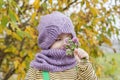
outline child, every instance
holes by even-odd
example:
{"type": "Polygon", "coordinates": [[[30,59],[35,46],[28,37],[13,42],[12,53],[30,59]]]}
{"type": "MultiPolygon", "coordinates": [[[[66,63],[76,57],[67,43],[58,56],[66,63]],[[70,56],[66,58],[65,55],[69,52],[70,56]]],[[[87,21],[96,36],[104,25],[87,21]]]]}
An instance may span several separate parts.
{"type": "Polygon", "coordinates": [[[72,38],[76,37],[76,36],[73,25],[71,20],[63,14],[59,12],[56,11],[52,13],[44,16],[41,18],[40,23],[38,26],[39,35],[38,36],[38,46],[42,48],[41,52],[36,54],[35,58],[30,64],[30,68],[27,73],[26,78],[25,80],[97,80],[97,78],[92,66],[90,62],[89,61],[89,56],[84,50],[80,48],[76,48],[73,53],[75,55],[71,56],[66,55],[66,51],[63,48],[65,47],[64,40],[67,38],[72,38]],[[86,60],[86,62],[83,61],[83,58],[87,59],[86,60]]]}

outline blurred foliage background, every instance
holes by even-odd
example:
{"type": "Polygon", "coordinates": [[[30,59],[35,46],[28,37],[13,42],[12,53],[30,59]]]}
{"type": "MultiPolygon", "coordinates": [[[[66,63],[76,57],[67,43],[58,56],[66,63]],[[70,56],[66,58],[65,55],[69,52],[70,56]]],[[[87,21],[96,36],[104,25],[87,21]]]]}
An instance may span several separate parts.
{"type": "MultiPolygon", "coordinates": [[[[120,26],[116,25],[115,25],[118,19],[120,20],[120,0],[0,0],[0,80],[24,80],[25,75],[28,68],[29,68],[29,64],[32,59],[33,59],[35,55],[40,49],[38,48],[37,41],[38,32],[37,32],[36,28],[39,22],[41,16],[44,15],[51,13],[52,11],[56,11],[56,10],[64,13],[71,18],[75,27],[75,30],[81,44],[81,48],[85,49],[89,54],[92,62],[95,67],[96,73],[100,79],[101,80],[120,80],[119,73],[120,75],[120,67],[119,69],[120,63],[119,65],[120,59],[119,60],[120,55],[118,54],[113,54],[103,53],[103,51],[99,48],[103,43],[109,45],[107,46],[112,46],[111,40],[110,39],[112,35],[116,35],[119,36],[120,34],[120,26]],[[105,6],[109,1],[109,4],[107,8],[105,6]]],[[[116,52],[115,49],[114,52],[116,52]]]]}

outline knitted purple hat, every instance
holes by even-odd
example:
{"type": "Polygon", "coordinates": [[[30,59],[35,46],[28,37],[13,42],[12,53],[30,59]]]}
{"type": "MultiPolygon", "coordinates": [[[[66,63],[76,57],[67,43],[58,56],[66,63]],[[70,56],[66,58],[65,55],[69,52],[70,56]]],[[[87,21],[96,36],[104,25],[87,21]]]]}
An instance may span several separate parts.
{"type": "Polygon", "coordinates": [[[72,37],[76,37],[75,30],[74,32],[74,27],[70,18],[61,13],[57,11],[55,11],[52,13],[41,17],[41,18],[40,22],[38,26],[38,33],[39,31],[38,40],[38,46],[42,48],[43,49],[49,49],[52,44],[54,43],[58,36],[59,35],[62,33],[71,33],[72,35],[72,37]]]}

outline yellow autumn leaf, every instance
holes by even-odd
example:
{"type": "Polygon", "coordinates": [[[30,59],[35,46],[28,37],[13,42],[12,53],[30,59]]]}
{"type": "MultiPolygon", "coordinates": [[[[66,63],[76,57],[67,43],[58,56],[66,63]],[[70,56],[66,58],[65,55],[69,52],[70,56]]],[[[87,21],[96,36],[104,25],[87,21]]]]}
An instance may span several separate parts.
{"type": "Polygon", "coordinates": [[[48,0],[51,5],[52,5],[52,0],[48,0]]]}
{"type": "Polygon", "coordinates": [[[14,15],[16,18],[19,23],[20,21],[20,20],[17,14],[15,12],[14,15]]]}
{"type": "MultiPolygon", "coordinates": [[[[19,65],[17,69],[19,73],[24,69],[20,66],[19,65]]],[[[21,64],[20,63],[20,65],[21,65],[21,64]]]]}
{"type": "Polygon", "coordinates": [[[112,25],[110,27],[110,31],[112,31],[115,35],[115,31],[112,25]]]}
{"type": "Polygon", "coordinates": [[[90,53],[90,49],[87,45],[85,48],[85,50],[89,55],[90,53]]]}
{"type": "Polygon", "coordinates": [[[82,35],[78,35],[78,39],[81,45],[83,46],[83,43],[85,47],[87,45],[85,41],[83,36],[82,35]]]}
{"type": "Polygon", "coordinates": [[[95,34],[93,35],[99,34],[97,33],[99,32],[94,29],[92,29],[92,32],[95,34]]]}
{"type": "Polygon", "coordinates": [[[21,75],[19,74],[18,73],[17,80],[21,80],[21,75]]]}
{"type": "Polygon", "coordinates": [[[35,18],[37,13],[35,12],[34,12],[31,17],[30,22],[33,22],[35,18]]]}
{"type": "Polygon", "coordinates": [[[63,4],[67,5],[68,4],[68,0],[63,0],[63,4]]]}
{"type": "Polygon", "coordinates": [[[21,72],[21,79],[24,80],[26,73],[23,69],[21,72]]]}
{"type": "MultiPolygon", "coordinates": [[[[0,38],[0,42],[4,42],[4,38],[0,38]]],[[[1,45],[1,44],[0,43],[0,45],[1,45]]]]}
{"type": "Polygon", "coordinates": [[[90,7],[90,2],[86,1],[86,6],[89,7],[90,7]]]}
{"type": "Polygon", "coordinates": [[[15,62],[14,60],[14,64],[15,70],[19,65],[20,63],[17,59],[15,62]]]}
{"type": "Polygon", "coordinates": [[[84,29],[85,32],[87,36],[92,37],[93,37],[94,33],[90,30],[88,29],[84,29]]]}
{"type": "Polygon", "coordinates": [[[112,45],[111,41],[105,36],[103,35],[101,36],[103,41],[110,46],[112,46],[112,45]]]}
{"type": "Polygon", "coordinates": [[[12,33],[12,31],[8,29],[5,29],[6,33],[9,35],[13,34],[12,33]]]}
{"type": "Polygon", "coordinates": [[[97,16],[99,12],[97,8],[93,7],[91,7],[90,10],[93,16],[96,17],[97,16]]]}
{"type": "Polygon", "coordinates": [[[108,0],[103,0],[104,3],[108,2],[108,0]]]}
{"type": "Polygon", "coordinates": [[[22,67],[19,69],[18,75],[17,73],[17,80],[24,80],[25,78],[26,73],[22,67]]]}
{"type": "Polygon", "coordinates": [[[88,39],[90,46],[93,46],[94,44],[92,38],[92,37],[88,39]]]}
{"type": "Polygon", "coordinates": [[[29,26],[27,26],[25,30],[25,33],[26,31],[29,35],[30,33],[30,36],[34,39],[36,39],[38,37],[36,36],[35,35],[36,32],[35,29],[29,26]]]}
{"type": "Polygon", "coordinates": [[[79,22],[80,27],[81,26],[85,24],[86,24],[85,20],[83,20],[79,22]]]}
{"type": "Polygon", "coordinates": [[[29,30],[30,26],[26,26],[25,32],[29,32],[30,30],[30,28],[29,30]]]}
{"type": "Polygon", "coordinates": [[[63,6],[62,5],[62,4],[61,0],[59,0],[58,3],[59,7],[63,6]]]}
{"type": "Polygon", "coordinates": [[[14,52],[12,53],[16,52],[17,48],[16,50],[16,47],[12,46],[10,46],[3,51],[5,52],[14,52]]]}
{"type": "Polygon", "coordinates": [[[31,51],[28,51],[28,55],[30,58],[31,60],[33,57],[33,55],[31,51]]]}
{"type": "Polygon", "coordinates": [[[87,17],[86,16],[86,14],[82,11],[81,11],[77,14],[83,18],[87,17]]]}
{"type": "Polygon", "coordinates": [[[3,29],[1,25],[0,26],[0,33],[4,32],[3,31],[3,29]]]}
{"type": "Polygon", "coordinates": [[[9,69],[8,66],[4,65],[3,64],[2,68],[2,70],[3,68],[6,73],[9,69]]]}
{"type": "Polygon", "coordinates": [[[93,0],[91,1],[95,4],[98,3],[98,0],[93,0]]]}
{"type": "Polygon", "coordinates": [[[94,18],[93,20],[93,24],[95,25],[101,20],[98,18],[94,18]]]}
{"type": "Polygon", "coordinates": [[[101,17],[100,20],[100,21],[104,22],[105,21],[105,17],[101,17]]]}
{"type": "Polygon", "coordinates": [[[14,32],[13,31],[11,36],[16,39],[20,41],[22,41],[22,38],[14,32]]]}
{"type": "Polygon", "coordinates": [[[93,38],[93,43],[94,45],[98,45],[98,42],[94,36],[93,38]]]}
{"type": "Polygon", "coordinates": [[[112,46],[112,44],[110,40],[106,38],[103,39],[105,43],[106,43],[110,46],[112,46]]]}
{"type": "Polygon", "coordinates": [[[11,26],[12,30],[14,30],[18,29],[19,31],[19,28],[16,22],[12,21],[10,21],[11,26]]]}
{"type": "Polygon", "coordinates": [[[40,7],[40,0],[35,0],[33,4],[34,8],[37,9],[40,7]]]}
{"type": "Polygon", "coordinates": [[[101,67],[97,67],[96,73],[99,77],[100,76],[102,71],[101,67]]]}
{"type": "Polygon", "coordinates": [[[25,68],[26,67],[25,62],[22,62],[21,67],[25,68]]]}

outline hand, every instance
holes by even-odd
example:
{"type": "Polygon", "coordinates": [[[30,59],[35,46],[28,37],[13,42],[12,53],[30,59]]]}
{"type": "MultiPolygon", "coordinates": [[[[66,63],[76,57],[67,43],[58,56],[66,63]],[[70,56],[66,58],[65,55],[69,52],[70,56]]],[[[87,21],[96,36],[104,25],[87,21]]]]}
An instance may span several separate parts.
{"type": "Polygon", "coordinates": [[[86,59],[84,60],[89,60],[89,56],[87,52],[80,48],[76,48],[74,51],[74,55],[77,61],[80,62],[82,61],[80,60],[86,59]]]}

